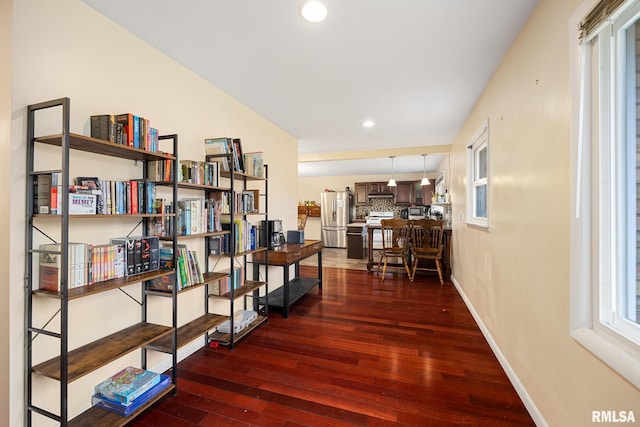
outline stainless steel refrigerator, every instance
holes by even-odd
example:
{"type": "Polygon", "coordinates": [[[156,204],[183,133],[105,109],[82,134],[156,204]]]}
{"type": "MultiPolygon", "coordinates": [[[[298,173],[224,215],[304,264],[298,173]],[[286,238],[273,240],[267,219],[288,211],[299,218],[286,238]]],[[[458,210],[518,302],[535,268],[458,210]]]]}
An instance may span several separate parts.
{"type": "Polygon", "coordinates": [[[351,221],[351,193],[346,191],[340,191],[336,192],[325,192],[321,193],[321,228],[322,240],[325,247],[347,248],[347,238],[346,236],[347,226],[351,221]]]}

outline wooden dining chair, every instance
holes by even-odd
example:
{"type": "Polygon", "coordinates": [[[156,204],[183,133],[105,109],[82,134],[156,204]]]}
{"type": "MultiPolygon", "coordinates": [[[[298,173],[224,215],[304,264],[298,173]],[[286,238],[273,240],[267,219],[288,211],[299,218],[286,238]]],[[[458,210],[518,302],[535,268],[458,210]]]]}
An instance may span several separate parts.
{"type": "Polygon", "coordinates": [[[414,281],[416,272],[418,270],[437,272],[441,285],[444,285],[442,270],[443,246],[443,229],[444,221],[429,219],[423,219],[419,220],[410,220],[411,240],[410,248],[412,260],[411,277],[411,281],[414,281]]]}
{"type": "Polygon", "coordinates": [[[392,257],[394,260],[401,259],[402,264],[408,276],[411,280],[411,275],[409,267],[409,244],[410,232],[408,220],[402,219],[382,219],[381,225],[382,246],[380,260],[378,264],[378,271],[382,265],[382,281],[384,279],[389,261],[392,257]]]}

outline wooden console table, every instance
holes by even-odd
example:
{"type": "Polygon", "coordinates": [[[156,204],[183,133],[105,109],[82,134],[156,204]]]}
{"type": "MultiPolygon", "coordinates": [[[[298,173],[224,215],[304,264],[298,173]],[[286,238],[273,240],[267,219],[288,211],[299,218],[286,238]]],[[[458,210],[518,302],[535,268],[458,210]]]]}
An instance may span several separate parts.
{"type": "Polygon", "coordinates": [[[290,306],[316,286],[322,289],[322,250],[323,246],[322,241],[316,240],[308,240],[301,244],[286,244],[273,250],[258,252],[253,255],[253,263],[258,265],[253,270],[253,276],[254,280],[259,280],[259,265],[265,265],[265,259],[268,259],[267,265],[271,266],[279,266],[283,267],[284,273],[284,281],[282,286],[268,294],[268,306],[282,309],[284,318],[288,318],[290,306]],[[304,259],[317,253],[318,261],[318,278],[305,278],[299,277],[299,262],[304,259]],[[292,264],[295,265],[295,277],[289,280],[289,268],[292,264]]]}

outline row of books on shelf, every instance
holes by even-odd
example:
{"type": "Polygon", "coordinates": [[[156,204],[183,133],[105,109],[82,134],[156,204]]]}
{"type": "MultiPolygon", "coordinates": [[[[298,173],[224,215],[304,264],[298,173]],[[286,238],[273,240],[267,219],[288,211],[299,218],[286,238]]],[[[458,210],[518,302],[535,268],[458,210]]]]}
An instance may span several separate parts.
{"type": "Polygon", "coordinates": [[[165,375],[135,367],[129,366],[103,381],[94,387],[94,394],[92,397],[92,405],[115,413],[121,416],[125,417],[130,415],[136,411],[170,386],[171,380],[170,376],[165,375]]]}
{"type": "Polygon", "coordinates": [[[258,177],[263,177],[263,152],[254,152],[243,154],[241,140],[238,138],[218,137],[220,138],[211,138],[205,139],[205,153],[211,156],[220,156],[218,161],[222,166],[222,170],[226,172],[230,171],[231,164],[234,171],[258,177]],[[231,163],[227,160],[227,156],[231,156],[231,163]]]}
{"type": "Polygon", "coordinates": [[[232,274],[223,277],[215,282],[209,284],[209,294],[218,296],[228,294],[232,289],[237,289],[243,286],[245,282],[244,279],[245,275],[244,272],[244,268],[240,266],[235,266],[232,274]]]}
{"type": "MultiPolygon", "coordinates": [[[[182,199],[176,204],[177,230],[177,235],[194,235],[222,231],[221,222],[221,203],[202,198],[182,199]]],[[[168,237],[173,235],[173,217],[151,217],[147,224],[147,234],[160,237],[168,237]]]]}
{"type": "Polygon", "coordinates": [[[175,283],[177,291],[197,284],[204,283],[204,279],[203,270],[198,259],[197,252],[193,250],[189,250],[186,245],[182,244],[177,245],[178,249],[177,260],[177,265],[174,265],[173,248],[173,243],[168,243],[161,246],[159,252],[159,261],[161,269],[175,270],[176,273],[149,281],[147,289],[151,290],[166,291],[172,291],[175,283]],[[177,273],[177,277],[173,275],[177,273]]]}
{"type": "MultiPolygon", "coordinates": [[[[109,244],[69,243],[68,254],[68,270],[67,285],[69,289],[85,286],[108,280],[134,275],[159,269],[159,242],[157,237],[149,236],[113,238],[109,244]]],[[[62,248],[60,243],[52,243],[39,245],[39,289],[61,292],[62,248]]]]}
{"type": "Polygon", "coordinates": [[[134,148],[152,152],[159,152],[159,147],[158,130],[150,126],[149,119],[130,113],[113,115],[113,114],[94,115],[90,117],[91,137],[134,148]]]}
{"type": "MultiPolygon", "coordinates": [[[[156,184],[143,179],[122,181],[101,180],[96,177],[77,177],[74,184],[69,185],[69,214],[161,214],[171,212],[171,203],[167,204],[164,199],[157,199],[156,194],[156,184]]],[[[62,215],[62,175],[58,172],[40,174],[34,176],[34,212],[40,214],[47,214],[62,215]]]]}
{"type": "Polygon", "coordinates": [[[208,162],[188,160],[180,160],[180,169],[179,180],[180,182],[194,184],[217,187],[219,184],[219,177],[218,162],[208,162]]]}
{"type": "Polygon", "coordinates": [[[221,222],[222,229],[231,231],[233,227],[235,240],[231,241],[231,233],[222,235],[213,236],[209,237],[208,248],[210,255],[216,255],[229,254],[235,248],[234,252],[245,252],[255,250],[259,247],[259,231],[257,226],[252,224],[245,220],[235,219],[232,223],[228,219],[221,222]]]}
{"type": "Polygon", "coordinates": [[[101,180],[99,181],[102,194],[98,196],[96,213],[101,213],[111,215],[138,214],[157,214],[172,213],[172,203],[162,198],[157,198],[157,187],[155,183],[139,179],[141,180],[114,181],[110,180],[101,180]]]}
{"type": "Polygon", "coordinates": [[[219,191],[211,194],[210,198],[221,203],[221,212],[224,214],[231,214],[231,202],[233,196],[234,207],[235,213],[240,214],[256,213],[259,212],[259,190],[253,190],[244,190],[240,192],[234,192],[233,194],[229,191],[219,191]]]}
{"type": "Polygon", "coordinates": [[[169,159],[164,160],[159,160],[149,161],[147,164],[147,178],[152,181],[161,182],[172,182],[174,177],[173,164],[173,160],[169,159]]]}

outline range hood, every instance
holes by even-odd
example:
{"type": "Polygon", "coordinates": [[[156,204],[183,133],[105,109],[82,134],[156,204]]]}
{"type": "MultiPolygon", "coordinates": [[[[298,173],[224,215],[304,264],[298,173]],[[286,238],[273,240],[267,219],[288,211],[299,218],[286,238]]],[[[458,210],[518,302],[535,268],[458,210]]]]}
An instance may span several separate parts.
{"type": "Polygon", "coordinates": [[[394,197],[393,193],[389,192],[381,192],[377,193],[370,193],[368,194],[368,198],[392,198],[394,197]]]}

